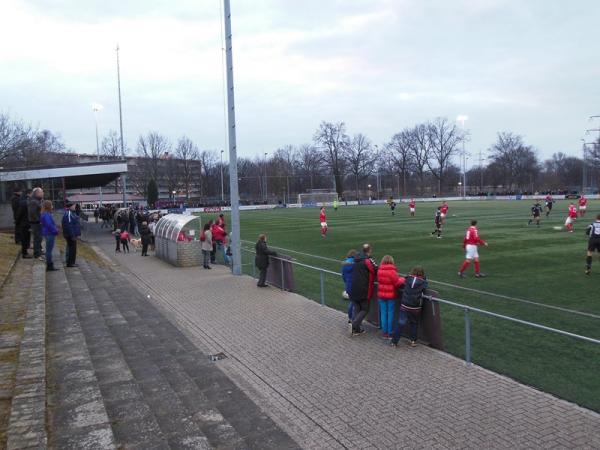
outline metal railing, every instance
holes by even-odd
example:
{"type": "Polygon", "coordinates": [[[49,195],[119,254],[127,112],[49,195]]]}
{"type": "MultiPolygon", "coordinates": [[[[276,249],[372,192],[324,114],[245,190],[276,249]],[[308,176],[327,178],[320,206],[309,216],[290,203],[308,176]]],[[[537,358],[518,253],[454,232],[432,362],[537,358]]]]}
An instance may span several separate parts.
{"type": "MultiPolygon", "coordinates": [[[[462,309],[464,313],[465,343],[465,361],[469,366],[471,363],[471,312],[490,317],[522,325],[571,338],[595,344],[600,346],[600,340],[532,322],[500,314],[448,300],[426,294],[424,298],[436,302],[457,308],[462,309]]],[[[272,259],[279,260],[283,266],[284,261],[288,263],[315,271],[319,273],[320,283],[320,302],[323,307],[326,304],[325,291],[325,275],[330,274],[336,276],[341,277],[340,273],[296,261],[292,259],[285,259],[271,256],[272,259]]],[[[255,251],[242,247],[242,251],[255,255],[255,251]]],[[[252,276],[256,278],[256,269],[254,264],[252,264],[252,276]]],[[[282,287],[283,285],[283,270],[281,270],[282,276],[282,287]]]]}

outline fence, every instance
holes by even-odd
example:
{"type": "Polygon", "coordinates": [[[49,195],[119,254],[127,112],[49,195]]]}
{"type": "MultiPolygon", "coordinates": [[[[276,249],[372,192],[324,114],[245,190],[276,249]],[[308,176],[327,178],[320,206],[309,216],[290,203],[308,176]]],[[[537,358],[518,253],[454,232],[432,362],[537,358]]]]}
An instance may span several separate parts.
{"type": "MultiPolygon", "coordinates": [[[[480,365],[600,412],[600,380],[597,375],[600,370],[600,340],[554,327],[502,314],[439,297],[425,296],[441,308],[445,350],[450,353],[463,358],[468,366],[473,362],[473,349],[476,353],[475,362],[480,365]],[[474,320],[476,314],[479,318],[474,320]]],[[[293,265],[296,290],[299,294],[317,301],[322,305],[341,310],[347,308],[348,302],[341,298],[342,282],[340,273],[293,260],[284,260],[293,265]]],[[[257,277],[253,262],[255,251],[247,248],[241,248],[244,273],[257,277]]],[[[281,258],[273,258],[282,264],[281,258]]]]}

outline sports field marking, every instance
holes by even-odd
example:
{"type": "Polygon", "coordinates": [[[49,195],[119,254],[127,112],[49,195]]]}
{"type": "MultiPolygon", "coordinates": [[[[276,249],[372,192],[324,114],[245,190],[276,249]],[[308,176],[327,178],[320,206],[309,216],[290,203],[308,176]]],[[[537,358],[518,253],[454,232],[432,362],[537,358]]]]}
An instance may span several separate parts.
{"type": "MultiPolygon", "coordinates": [[[[576,310],[573,310],[557,306],[545,304],[538,302],[504,295],[462,286],[446,282],[427,279],[432,283],[447,286],[453,288],[504,299],[527,304],[560,311],[576,315],[584,316],[595,319],[600,319],[600,315],[576,310]]],[[[276,249],[288,252],[302,255],[313,258],[341,264],[341,260],[306,253],[280,247],[274,246],[270,246],[276,249]]],[[[252,244],[252,241],[241,240],[241,242],[252,244]]]]}

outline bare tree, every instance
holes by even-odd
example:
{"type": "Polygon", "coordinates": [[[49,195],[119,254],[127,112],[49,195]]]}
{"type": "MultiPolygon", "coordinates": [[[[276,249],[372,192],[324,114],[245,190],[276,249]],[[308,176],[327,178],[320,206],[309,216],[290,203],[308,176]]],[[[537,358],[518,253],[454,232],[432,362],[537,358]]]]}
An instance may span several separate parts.
{"type": "Polygon", "coordinates": [[[438,182],[438,193],[441,194],[445,170],[451,162],[451,158],[457,153],[459,143],[461,142],[462,136],[460,129],[453,123],[449,122],[447,118],[437,118],[428,124],[428,134],[430,145],[431,157],[427,162],[428,167],[438,182]]]}
{"type": "Polygon", "coordinates": [[[106,136],[102,140],[100,149],[102,155],[106,156],[111,159],[119,159],[122,157],[120,143],[120,138],[118,133],[114,130],[110,130],[106,136]]]}
{"type": "Polygon", "coordinates": [[[309,144],[304,144],[299,147],[298,154],[298,163],[299,169],[303,175],[309,177],[309,188],[312,190],[315,184],[315,177],[320,174],[322,163],[322,156],[314,146],[309,144]]]}
{"type": "Polygon", "coordinates": [[[502,175],[505,188],[512,190],[518,187],[532,187],[535,178],[539,172],[539,163],[535,153],[531,147],[524,144],[522,137],[511,132],[502,132],[498,134],[497,140],[490,149],[490,157],[495,167],[499,170],[502,175]]]}
{"type": "Polygon", "coordinates": [[[431,143],[429,129],[426,124],[420,124],[415,126],[412,130],[413,139],[412,139],[410,148],[411,152],[412,167],[414,172],[419,180],[419,191],[422,195],[424,186],[424,180],[426,172],[426,168],[431,157],[431,143]]]}
{"type": "Polygon", "coordinates": [[[349,170],[354,177],[356,197],[359,201],[359,183],[374,172],[377,155],[373,152],[371,143],[368,138],[361,134],[358,134],[353,137],[346,150],[345,154],[349,170]]]}
{"type": "Polygon", "coordinates": [[[321,122],[319,129],[315,132],[314,139],[315,143],[320,147],[323,153],[323,159],[334,178],[336,190],[339,196],[343,196],[343,175],[345,163],[346,162],[344,156],[349,144],[349,139],[346,133],[346,128],[344,122],[333,123],[329,122],[321,122]]]}
{"type": "Polygon", "coordinates": [[[181,185],[185,193],[186,199],[190,198],[194,177],[200,178],[200,173],[199,152],[197,147],[190,139],[183,135],[179,140],[175,150],[175,154],[179,161],[180,171],[180,179],[181,185]]]}
{"type": "Polygon", "coordinates": [[[386,144],[387,153],[399,177],[402,176],[402,196],[406,196],[406,185],[407,177],[410,173],[410,169],[412,165],[413,157],[412,148],[414,145],[414,137],[409,129],[406,129],[398,133],[397,133],[391,138],[390,142],[386,144]]]}
{"type": "Polygon", "coordinates": [[[149,172],[150,178],[158,182],[160,178],[160,166],[159,161],[169,156],[169,154],[171,147],[167,138],[156,132],[151,132],[144,136],[140,136],[138,140],[137,151],[138,155],[145,160],[146,166],[149,172]]]}

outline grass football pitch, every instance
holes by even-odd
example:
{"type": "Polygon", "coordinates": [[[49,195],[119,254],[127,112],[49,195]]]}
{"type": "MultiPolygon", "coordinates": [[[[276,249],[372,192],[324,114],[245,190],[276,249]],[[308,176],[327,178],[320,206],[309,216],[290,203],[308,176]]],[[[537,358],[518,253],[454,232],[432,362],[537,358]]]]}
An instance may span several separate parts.
{"type": "MultiPolygon", "coordinates": [[[[600,258],[595,255],[592,276],[585,276],[586,227],[600,211],[600,201],[589,201],[586,217],[577,221],[574,233],[567,233],[563,227],[568,201],[557,201],[549,218],[542,216],[541,227],[527,225],[531,201],[456,201],[451,203],[441,240],[432,236],[434,211],[439,203],[418,203],[416,217],[410,217],[405,204],[399,204],[394,217],[386,205],[350,206],[327,210],[328,234],[325,240],[320,235],[319,210],[315,208],[245,211],[241,213],[242,247],[252,249],[259,233],[268,233],[268,245],[302,263],[340,272],[340,262],[351,248],[359,248],[365,241],[373,245],[373,257],[378,263],[385,254],[392,255],[400,272],[405,273],[414,265],[424,265],[432,289],[437,290],[441,298],[594,338],[600,340],[600,258]],[[466,279],[457,278],[457,271],[463,259],[462,238],[471,218],[477,219],[481,237],[490,245],[480,248],[481,270],[488,275],[483,279],[475,279],[471,265],[466,279]]],[[[472,362],[600,412],[600,346],[498,319],[472,313],[472,362]]],[[[444,343],[447,351],[464,358],[464,311],[443,304],[442,311],[444,343]]],[[[320,297],[320,276],[316,271],[294,266],[297,292],[318,301],[320,297]]],[[[341,298],[343,287],[341,277],[328,274],[325,278],[326,305],[345,311],[348,303],[341,298]]],[[[243,252],[244,273],[252,273],[252,254],[243,252]]],[[[203,221],[212,215],[203,213],[203,221]]]]}

